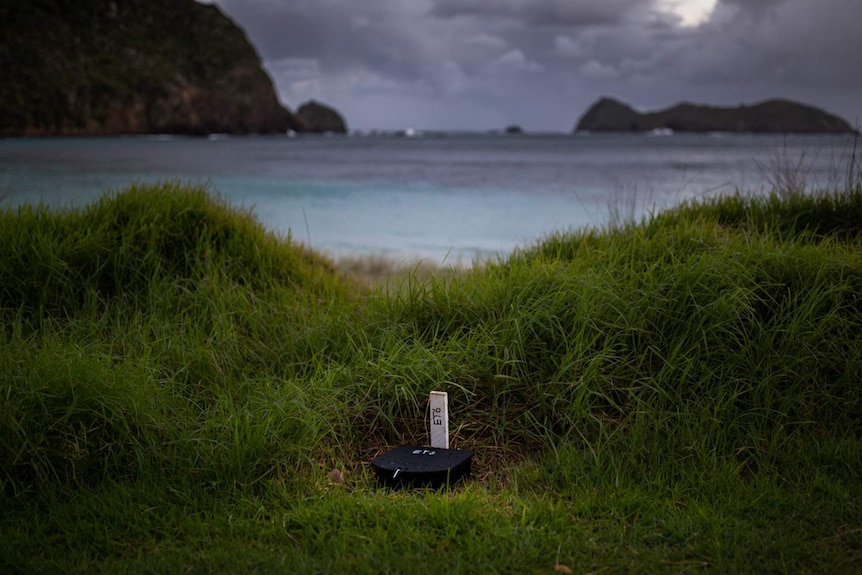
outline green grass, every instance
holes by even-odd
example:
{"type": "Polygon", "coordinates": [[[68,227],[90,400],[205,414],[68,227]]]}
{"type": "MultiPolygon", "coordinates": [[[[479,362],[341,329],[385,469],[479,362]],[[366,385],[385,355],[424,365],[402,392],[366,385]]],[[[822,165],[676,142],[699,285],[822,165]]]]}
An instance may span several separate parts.
{"type": "Polygon", "coordinates": [[[339,271],[334,263],[287,238],[270,236],[250,215],[231,208],[203,188],[169,183],[129,188],[82,209],[57,212],[34,206],[0,211],[0,566],[4,572],[284,572],[551,573],[692,573],[697,572],[854,573],[862,560],[862,185],[830,192],[737,196],[687,203],[641,222],[554,235],[494,262],[444,275],[409,273],[372,287],[339,271]],[[377,487],[366,463],[375,455],[402,442],[424,442],[424,408],[430,389],[449,391],[454,446],[476,450],[473,478],[450,491],[393,491],[377,487]],[[329,471],[344,469],[344,485],[330,484],[329,471]]]}

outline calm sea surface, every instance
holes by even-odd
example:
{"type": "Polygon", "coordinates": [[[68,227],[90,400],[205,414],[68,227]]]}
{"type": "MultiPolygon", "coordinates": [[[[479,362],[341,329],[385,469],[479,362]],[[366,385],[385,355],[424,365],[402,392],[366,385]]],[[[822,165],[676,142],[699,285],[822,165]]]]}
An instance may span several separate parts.
{"type": "Polygon", "coordinates": [[[605,225],[617,217],[635,217],[689,198],[745,191],[766,191],[778,174],[803,178],[811,185],[840,183],[845,177],[854,146],[851,136],[619,135],[491,135],[465,134],[410,137],[382,136],[318,137],[217,137],[206,139],[159,137],[0,140],[0,207],[12,207],[31,201],[62,207],[82,204],[133,183],[172,180],[205,184],[235,205],[251,209],[265,226],[334,255],[379,254],[400,258],[469,263],[475,257],[493,257],[534,242],[552,231],[605,225]]]}

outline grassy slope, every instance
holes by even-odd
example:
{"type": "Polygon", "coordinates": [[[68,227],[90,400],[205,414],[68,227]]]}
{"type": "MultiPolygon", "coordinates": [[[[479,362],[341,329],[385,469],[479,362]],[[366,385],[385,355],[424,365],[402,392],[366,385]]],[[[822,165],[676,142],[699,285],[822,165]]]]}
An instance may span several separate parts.
{"type": "Polygon", "coordinates": [[[329,262],[284,239],[270,238],[249,215],[232,211],[200,190],[167,185],[126,190],[84,210],[57,214],[35,207],[0,213],[0,534],[0,567],[5,571],[376,572],[552,572],[557,562],[577,572],[854,572],[862,562],[862,245],[862,187],[835,194],[749,199],[741,196],[677,208],[642,224],[551,237],[500,262],[444,281],[409,278],[400,285],[369,291],[336,274],[329,262]],[[374,454],[402,442],[423,441],[423,402],[431,388],[450,391],[455,446],[477,450],[474,478],[451,493],[393,492],[376,488],[365,464],[374,454]],[[332,468],[345,469],[345,485],[328,483],[332,468]]]}

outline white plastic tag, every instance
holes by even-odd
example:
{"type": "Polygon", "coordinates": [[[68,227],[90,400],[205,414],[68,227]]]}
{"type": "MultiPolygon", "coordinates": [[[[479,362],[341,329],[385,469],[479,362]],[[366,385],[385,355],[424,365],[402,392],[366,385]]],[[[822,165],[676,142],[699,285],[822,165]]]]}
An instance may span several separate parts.
{"type": "Polygon", "coordinates": [[[431,391],[429,399],[430,423],[430,439],[431,447],[449,449],[449,428],[448,405],[448,394],[445,392],[435,391],[431,391]]]}

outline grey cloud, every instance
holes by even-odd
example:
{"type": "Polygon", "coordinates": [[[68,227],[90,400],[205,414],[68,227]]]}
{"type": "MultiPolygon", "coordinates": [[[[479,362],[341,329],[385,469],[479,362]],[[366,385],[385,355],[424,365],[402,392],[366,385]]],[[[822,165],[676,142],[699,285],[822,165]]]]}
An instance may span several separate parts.
{"type": "Polygon", "coordinates": [[[632,10],[644,4],[644,0],[605,0],[598,2],[591,0],[434,0],[434,5],[431,11],[433,15],[443,18],[452,18],[461,16],[494,17],[509,19],[526,24],[539,25],[572,26],[607,25],[621,23],[632,10]]]}
{"type": "Polygon", "coordinates": [[[759,7],[769,12],[754,12],[752,7],[729,9],[731,1],[725,0],[713,22],[692,30],[688,29],[631,25],[589,30],[589,34],[580,37],[561,35],[555,40],[557,53],[585,64],[594,59],[605,67],[616,66],[624,73],[628,69],[632,76],[652,76],[659,80],[696,88],[708,85],[733,85],[740,96],[750,88],[774,86],[777,93],[791,87],[804,88],[813,84],[820,85],[825,94],[850,86],[860,86],[856,54],[862,53],[862,38],[849,23],[862,20],[862,4],[854,0],[826,0],[819,5],[829,9],[821,10],[811,0],[775,0],[758,2],[759,7]]]}
{"type": "Polygon", "coordinates": [[[413,113],[415,128],[500,127],[493,122],[519,123],[529,129],[569,129],[580,113],[597,97],[607,92],[641,107],[663,107],[683,99],[723,105],[776,96],[800,98],[852,118],[862,113],[862,80],[856,55],[862,53],[862,36],[856,30],[862,18],[862,0],[720,0],[711,21],[693,28],[682,27],[677,17],[655,10],[655,0],[314,0],[215,0],[249,32],[289,106],[313,96],[339,107],[354,127],[403,127],[413,113]]]}
{"type": "Polygon", "coordinates": [[[414,34],[413,12],[406,3],[389,0],[374,0],[360,3],[349,0],[330,0],[277,2],[273,1],[249,2],[242,0],[218,0],[219,4],[249,31],[265,60],[281,60],[287,58],[314,58],[329,72],[339,72],[343,69],[367,65],[389,71],[396,75],[408,77],[423,73],[414,64],[424,56],[423,36],[414,34]]]}
{"type": "MultiPolygon", "coordinates": [[[[741,8],[731,19],[719,20],[674,50],[668,50],[667,63],[679,65],[679,71],[694,79],[709,81],[711,77],[718,81],[756,81],[766,83],[805,86],[813,83],[820,84],[824,91],[860,84],[858,54],[862,53],[862,38],[850,23],[862,20],[862,3],[857,0],[824,0],[817,2],[806,0],[761,0],[741,8]],[[754,13],[755,8],[767,11],[754,13]]],[[[724,0],[724,5],[730,4],[730,0],[724,0]]]]}
{"type": "Polygon", "coordinates": [[[761,15],[780,6],[789,0],[718,0],[719,10],[723,7],[732,7],[747,13],[757,15],[761,15]]]}

